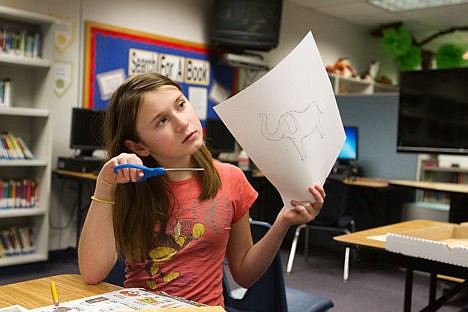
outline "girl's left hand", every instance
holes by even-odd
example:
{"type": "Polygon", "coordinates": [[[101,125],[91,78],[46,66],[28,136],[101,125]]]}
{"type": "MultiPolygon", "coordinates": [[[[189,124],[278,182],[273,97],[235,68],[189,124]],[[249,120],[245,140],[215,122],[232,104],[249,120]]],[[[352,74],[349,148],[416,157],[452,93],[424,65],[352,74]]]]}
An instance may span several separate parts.
{"type": "Polygon", "coordinates": [[[321,209],[323,205],[326,194],[323,188],[317,185],[308,187],[309,192],[314,196],[315,202],[305,201],[300,201],[292,200],[290,204],[294,207],[286,212],[284,207],[282,213],[284,218],[290,225],[294,225],[306,223],[312,221],[319,214],[321,209]]]}

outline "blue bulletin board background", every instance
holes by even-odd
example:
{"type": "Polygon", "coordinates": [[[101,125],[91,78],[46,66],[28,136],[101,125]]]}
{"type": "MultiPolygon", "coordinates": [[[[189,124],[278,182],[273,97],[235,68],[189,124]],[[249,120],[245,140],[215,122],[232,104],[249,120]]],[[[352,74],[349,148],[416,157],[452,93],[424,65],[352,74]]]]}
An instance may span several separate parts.
{"type": "MultiPolygon", "coordinates": [[[[109,99],[104,99],[98,84],[97,75],[116,71],[125,72],[125,78],[129,77],[129,56],[130,48],[182,57],[186,59],[191,59],[209,62],[209,82],[201,84],[188,82],[185,80],[178,82],[187,98],[189,87],[206,88],[208,95],[215,82],[230,91],[234,95],[236,76],[236,71],[231,67],[218,64],[216,51],[205,45],[188,42],[131,30],[89,21],[86,22],[84,88],[83,101],[83,107],[98,110],[106,109],[109,99]]],[[[218,118],[212,107],[217,104],[207,96],[207,118],[218,118]]]]}

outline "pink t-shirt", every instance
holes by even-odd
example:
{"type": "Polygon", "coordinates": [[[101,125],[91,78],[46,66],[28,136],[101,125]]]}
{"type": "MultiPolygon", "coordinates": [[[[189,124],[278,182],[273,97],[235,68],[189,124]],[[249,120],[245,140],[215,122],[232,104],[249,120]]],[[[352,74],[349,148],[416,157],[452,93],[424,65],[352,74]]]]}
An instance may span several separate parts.
{"type": "Polygon", "coordinates": [[[202,189],[199,181],[195,178],[172,183],[171,185],[180,207],[175,206],[175,214],[168,222],[165,242],[150,251],[151,261],[141,262],[127,262],[125,287],[141,287],[154,291],[163,291],[171,295],[177,296],[209,305],[223,305],[222,286],[222,265],[230,235],[231,225],[242,218],[252,205],[257,197],[257,193],[249,183],[241,170],[237,167],[216,161],[215,165],[221,177],[222,186],[215,198],[201,202],[197,199],[202,189]]]}

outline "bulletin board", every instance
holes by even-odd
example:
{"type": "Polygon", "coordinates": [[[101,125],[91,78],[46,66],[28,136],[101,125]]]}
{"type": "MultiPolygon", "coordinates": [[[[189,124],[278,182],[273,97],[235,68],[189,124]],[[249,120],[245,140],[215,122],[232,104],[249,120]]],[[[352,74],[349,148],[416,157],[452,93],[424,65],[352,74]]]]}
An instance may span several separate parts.
{"type": "Polygon", "coordinates": [[[101,110],[106,109],[112,93],[124,79],[138,73],[155,71],[171,78],[177,82],[181,87],[185,96],[192,102],[198,115],[202,121],[207,118],[218,118],[212,107],[235,92],[236,71],[231,67],[224,65],[218,64],[217,51],[205,45],[170,38],[90,21],[86,21],[84,85],[83,90],[83,107],[91,109],[101,110]]]}

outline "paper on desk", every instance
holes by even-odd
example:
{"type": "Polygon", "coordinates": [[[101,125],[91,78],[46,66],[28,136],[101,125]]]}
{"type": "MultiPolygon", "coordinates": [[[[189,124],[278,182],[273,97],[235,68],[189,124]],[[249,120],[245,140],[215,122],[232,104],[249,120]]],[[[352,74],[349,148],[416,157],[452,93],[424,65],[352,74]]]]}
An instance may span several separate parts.
{"type": "Polygon", "coordinates": [[[310,31],[296,48],[274,68],[260,79],[239,93],[214,107],[214,109],[238,142],[256,165],[279,191],[285,206],[289,206],[291,200],[314,200],[306,187],[315,184],[323,185],[335,162],[345,139],[343,126],[331,84],[313,37],[310,31]]]}
{"type": "Polygon", "coordinates": [[[29,310],[25,308],[20,305],[11,305],[13,306],[3,307],[5,308],[0,308],[0,312],[25,312],[29,311],[29,310]]]}

